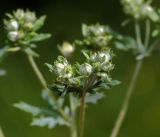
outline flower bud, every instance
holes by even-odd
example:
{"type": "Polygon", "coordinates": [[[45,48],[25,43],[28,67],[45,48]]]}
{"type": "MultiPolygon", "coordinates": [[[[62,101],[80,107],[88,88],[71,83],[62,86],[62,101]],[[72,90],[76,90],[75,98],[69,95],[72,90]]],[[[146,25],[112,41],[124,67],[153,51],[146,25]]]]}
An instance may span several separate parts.
{"type": "Polygon", "coordinates": [[[18,9],[14,14],[17,20],[18,19],[19,20],[24,19],[24,14],[25,16],[24,10],[20,9],[18,9]]]}
{"type": "Polygon", "coordinates": [[[110,53],[107,51],[105,52],[100,52],[98,55],[98,60],[100,61],[104,60],[102,59],[105,58],[105,62],[109,62],[111,59],[110,53]]]}
{"type": "Polygon", "coordinates": [[[12,31],[10,32],[9,32],[7,37],[8,37],[9,40],[15,42],[19,37],[19,33],[16,31],[12,31]]]}
{"type": "Polygon", "coordinates": [[[90,75],[91,74],[93,70],[91,65],[87,63],[85,63],[81,65],[80,64],[79,71],[82,75],[90,75]]]}
{"type": "Polygon", "coordinates": [[[14,30],[18,30],[19,26],[18,22],[16,20],[12,20],[8,22],[10,23],[7,24],[7,30],[12,30],[10,31],[14,30]]]}
{"type": "Polygon", "coordinates": [[[65,68],[65,65],[61,63],[57,63],[55,66],[55,73],[58,74],[62,72],[65,68]]]}
{"type": "Polygon", "coordinates": [[[72,45],[68,42],[64,42],[62,45],[62,47],[58,46],[59,49],[62,54],[63,55],[67,57],[71,55],[74,51],[74,49],[73,45],[72,45]]]}
{"type": "Polygon", "coordinates": [[[32,23],[36,20],[36,16],[34,12],[32,12],[28,11],[27,13],[26,11],[24,18],[26,22],[28,22],[32,23]]]}

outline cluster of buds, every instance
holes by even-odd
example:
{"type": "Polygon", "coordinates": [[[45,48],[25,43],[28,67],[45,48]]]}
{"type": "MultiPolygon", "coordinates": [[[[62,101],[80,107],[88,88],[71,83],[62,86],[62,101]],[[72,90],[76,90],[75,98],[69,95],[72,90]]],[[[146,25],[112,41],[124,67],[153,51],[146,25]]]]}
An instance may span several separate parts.
{"type": "Polygon", "coordinates": [[[94,25],[89,25],[83,24],[82,27],[82,34],[84,38],[82,41],[77,40],[75,43],[79,45],[86,46],[88,47],[86,48],[92,49],[99,50],[107,46],[108,46],[108,45],[112,38],[112,35],[110,33],[110,28],[107,26],[98,24],[94,25]]]}
{"type": "Polygon", "coordinates": [[[151,0],[121,0],[121,2],[124,8],[125,13],[131,15],[134,19],[138,20],[146,18],[148,18],[155,22],[159,20],[159,16],[156,11],[151,5],[151,0]]]}
{"type": "MultiPolygon", "coordinates": [[[[14,10],[12,14],[6,13],[7,19],[4,19],[4,22],[7,35],[8,40],[7,42],[7,46],[10,45],[13,47],[19,47],[19,49],[34,48],[36,47],[35,42],[38,42],[46,39],[50,37],[50,34],[39,33],[37,32],[43,25],[46,17],[44,16],[39,17],[41,18],[37,18],[35,12],[32,12],[28,10],[25,11],[21,9],[19,9],[15,11],[14,10]]],[[[28,49],[27,50],[28,52],[28,49]]]]}
{"type": "Polygon", "coordinates": [[[111,49],[105,49],[107,50],[96,52],[92,52],[88,53],[84,52],[84,55],[86,59],[84,63],[81,64],[77,63],[73,65],[69,64],[66,58],[61,56],[59,56],[57,60],[54,63],[54,65],[46,64],[51,72],[54,74],[55,78],[54,79],[54,83],[49,87],[54,90],[52,91],[57,91],[60,95],[72,92],[76,92],[79,96],[81,96],[83,89],[86,88],[88,92],[92,92],[98,87],[102,87],[108,85],[112,81],[109,75],[110,71],[114,68],[114,66],[111,61],[112,61],[113,53],[109,50],[111,49]]]}

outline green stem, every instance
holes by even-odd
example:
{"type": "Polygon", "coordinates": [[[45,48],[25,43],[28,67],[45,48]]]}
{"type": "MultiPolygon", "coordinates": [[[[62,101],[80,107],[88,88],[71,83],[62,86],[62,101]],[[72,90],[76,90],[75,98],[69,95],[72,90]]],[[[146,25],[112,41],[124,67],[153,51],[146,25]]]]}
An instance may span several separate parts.
{"type": "Polygon", "coordinates": [[[129,86],[125,97],[119,114],[114,127],[110,136],[111,137],[117,137],[118,134],[123,122],[129,107],[130,100],[134,89],[136,84],[136,82],[138,78],[138,76],[140,72],[142,66],[143,60],[137,61],[137,64],[136,64],[134,72],[129,86]]]}
{"type": "Polygon", "coordinates": [[[84,128],[85,116],[85,102],[86,90],[84,90],[81,98],[80,112],[79,123],[79,137],[83,137],[84,128]]]}
{"type": "Polygon", "coordinates": [[[137,44],[139,51],[142,51],[143,47],[141,36],[141,32],[139,23],[136,21],[135,24],[135,31],[137,43],[138,45],[137,44]]]}
{"type": "Polygon", "coordinates": [[[72,94],[70,94],[69,97],[70,102],[71,114],[72,112],[71,121],[71,125],[70,129],[71,137],[77,137],[77,132],[76,119],[76,104],[74,103],[76,103],[72,94]]]}
{"type": "Polygon", "coordinates": [[[145,43],[144,43],[146,50],[149,44],[150,36],[150,21],[148,20],[146,20],[146,30],[145,43]]]}
{"type": "Polygon", "coordinates": [[[160,39],[158,39],[154,41],[148,49],[147,53],[149,53],[150,54],[160,42],[160,39]]]}
{"type": "Polygon", "coordinates": [[[47,92],[47,93],[51,98],[54,102],[56,106],[58,111],[65,120],[67,120],[68,119],[64,113],[64,112],[58,105],[55,97],[52,93],[47,87],[47,83],[45,79],[39,69],[34,59],[31,55],[27,55],[28,60],[32,68],[40,82],[45,90],[43,90],[43,92],[47,92]]]}

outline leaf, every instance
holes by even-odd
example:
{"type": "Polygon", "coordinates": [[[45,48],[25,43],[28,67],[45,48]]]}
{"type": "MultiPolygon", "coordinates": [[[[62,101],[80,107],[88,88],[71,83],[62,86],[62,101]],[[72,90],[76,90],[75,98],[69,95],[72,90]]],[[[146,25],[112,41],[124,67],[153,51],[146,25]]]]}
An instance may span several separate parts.
{"type": "Polygon", "coordinates": [[[115,80],[111,80],[109,83],[110,86],[115,86],[121,84],[121,81],[115,80]]]}
{"type": "Polygon", "coordinates": [[[24,51],[28,54],[34,57],[39,57],[39,54],[35,52],[35,51],[30,48],[26,48],[24,51]]]}
{"type": "Polygon", "coordinates": [[[48,94],[49,93],[44,90],[46,90],[45,88],[42,92],[42,97],[47,103],[48,101],[48,104],[52,106],[54,108],[55,107],[55,103],[48,94]]]}
{"type": "Polygon", "coordinates": [[[93,94],[88,94],[85,99],[85,102],[88,103],[97,104],[97,102],[101,99],[105,97],[106,96],[102,93],[96,92],[93,94]]]}
{"type": "Polygon", "coordinates": [[[4,76],[6,73],[6,71],[1,69],[0,70],[0,76],[4,76]]]}
{"type": "Polygon", "coordinates": [[[116,41],[115,41],[114,45],[115,43],[116,48],[124,51],[135,50],[136,48],[136,41],[132,38],[127,36],[123,36],[125,37],[122,37],[116,41]]]}
{"type": "Polygon", "coordinates": [[[146,9],[148,9],[147,12],[148,17],[154,22],[157,22],[159,20],[159,16],[154,9],[150,6],[146,9]]]}
{"type": "Polygon", "coordinates": [[[21,110],[31,114],[34,116],[52,116],[56,118],[57,116],[58,118],[58,113],[55,111],[54,110],[52,111],[45,109],[30,105],[24,102],[22,102],[14,104],[14,108],[15,107],[21,110]]]}
{"type": "Polygon", "coordinates": [[[46,126],[50,129],[55,127],[58,123],[56,119],[52,117],[39,117],[41,118],[37,118],[33,119],[33,120],[31,124],[32,126],[36,126],[45,127],[46,126]]]}
{"type": "Polygon", "coordinates": [[[4,46],[6,47],[0,49],[0,61],[2,61],[2,60],[6,55],[8,51],[8,46],[4,46]]]}
{"type": "Polygon", "coordinates": [[[51,34],[47,33],[46,34],[40,33],[42,34],[38,34],[33,37],[30,41],[31,42],[36,42],[43,41],[50,38],[51,36],[51,34]]]}
{"type": "Polygon", "coordinates": [[[48,68],[50,72],[54,72],[52,71],[54,70],[52,65],[47,63],[44,64],[48,67],[48,68]]]}
{"type": "Polygon", "coordinates": [[[20,103],[15,103],[14,106],[15,107],[21,110],[31,114],[34,116],[40,115],[41,113],[41,109],[37,107],[30,105],[24,102],[18,102],[20,103]]]}
{"type": "Polygon", "coordinates": [[[1,128],[0,129],[0,137],[5,137],[3,132],[1,128]]]}
{"type": "Polygon", "coordinates": [[[60,117],[55,118],[51,117],[39,117],[41,118],[37,118],[33,119],[32,123],[30,124],[33,126],[38,126],[43,127],[47,126],[49,129],[53,128],[57,125],[64,125],[68,126],[71,125],[62,118],[60,117]]]}
{"type": "Polygon", "coordinates": [[[42,16],[37,20],[35,21],[34,26],[34,30],[37,31],[38,30],[43,26],[46,19],[46,18],[45,14],[44,16],[42,16]]]}

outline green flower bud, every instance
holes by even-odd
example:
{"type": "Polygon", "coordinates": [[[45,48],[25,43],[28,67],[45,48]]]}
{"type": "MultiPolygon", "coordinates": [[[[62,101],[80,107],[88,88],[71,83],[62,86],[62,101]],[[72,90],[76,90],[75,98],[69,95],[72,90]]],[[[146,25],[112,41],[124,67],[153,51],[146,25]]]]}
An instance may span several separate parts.
{"type": "Polygon", "coordinates": [[[13,42],[17,41],[19,37],[19,33],[16,31],[12,31],[10,32],[9,32],[7,36],[9,40],[13,42]]]}
{"type": "Polygon", "coordinates": [[[14,13],[14,15],[16,18],[16,19],[20,20],[24,19],[25,14],[24,11],[25,10],[19,9],[14,13]]]}
{"type": "Polygon", "coordinates": [[[32,23],[36,20],[36,16],[34,12],[27,11],[25,14],[24,18],[25,22],[27,22],[28,24],[28,22],[32,23]]]}
{"type": "Polygon", "coordinates": [[[10,31],[17,30],[18,30],[19,26],[18,22],[15,20],[13,19],[9,21],[6,27],[6,29],[10,31]]]}

